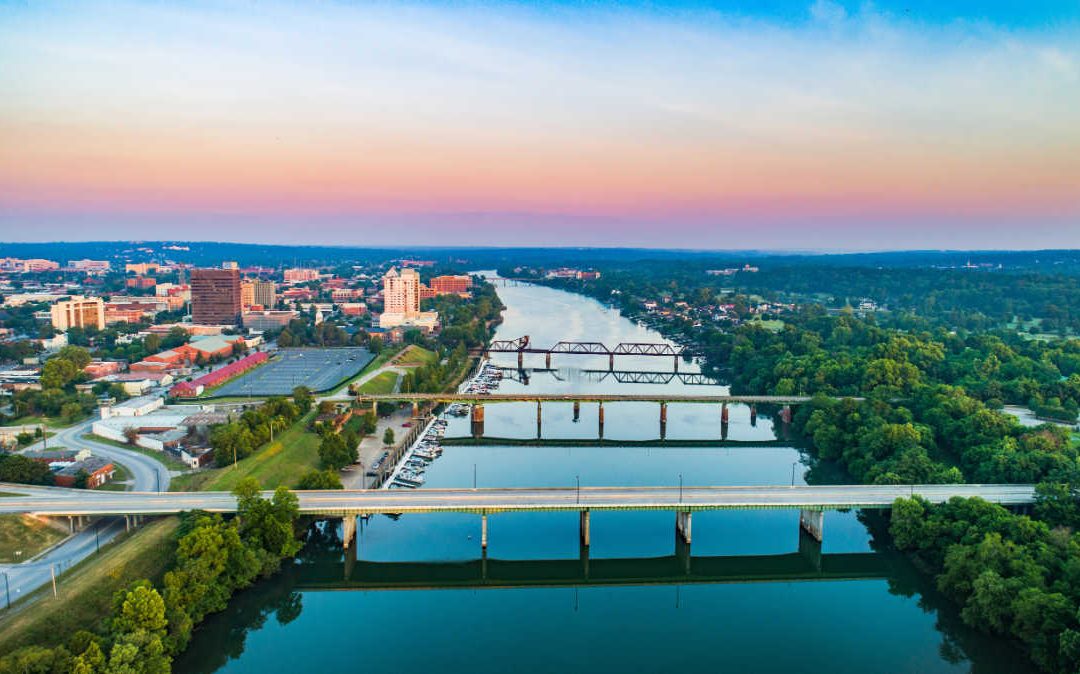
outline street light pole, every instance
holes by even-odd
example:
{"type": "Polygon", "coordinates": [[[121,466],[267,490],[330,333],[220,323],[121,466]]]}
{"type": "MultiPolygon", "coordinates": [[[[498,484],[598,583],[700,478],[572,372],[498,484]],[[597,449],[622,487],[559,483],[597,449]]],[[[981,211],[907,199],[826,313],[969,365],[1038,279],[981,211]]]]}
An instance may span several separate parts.
{"type": "Polygon", "coordinates": [[[579,505],[580,503],[580,477],[578,474],[576,477],[577,491],[577,495],[576,500],[579,505]]]}
{"type": "Polygon", "coordinates": [[[681,504],[683,500],[683,477],[681,473],[679,475],[679,503],[681,504]]]}

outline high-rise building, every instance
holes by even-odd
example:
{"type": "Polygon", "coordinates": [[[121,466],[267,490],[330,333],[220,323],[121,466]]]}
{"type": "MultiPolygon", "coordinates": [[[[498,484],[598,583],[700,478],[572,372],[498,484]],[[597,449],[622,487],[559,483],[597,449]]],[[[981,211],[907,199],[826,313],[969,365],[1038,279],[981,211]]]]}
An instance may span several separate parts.
{"type": "Polygon", "coordinates": [[[419,274],[416,270],[407,268],[398,271],[392,267],[383,278],[383,293],[384,309],[380,317],[380,327],[386,328],[407,325],[417,326],[429,330],[436,328],[438,324],[438,315],[434,312],[420,312],[421,286],[419,274]]]}
{"type": "Polygon", "coordinates": [[[69,300],[59,301],[50,308],[50,316],[53,327],[59,331],[65,331],[73,327],[85,328],[90,327],[101,329],[105,328],[104,301],[98,297],[72,296],[69,300]]]}
{"type": "Polygon", "coordinates": [[[273,308],[276,302],[276,285],[273,281],[255,280],[253,286],[254,300],[253,304],[260,305],[268,310],[273,308]]]}
{"type": "Polygon", "coordinates": [[[222,264],[222,269],[227,270],[235,270],[239,269],[237,261],[224,261],[222,264]]]}
{"type": "Polygon", "coordinates": [[[241,305],[242,309],[246,309],[256,303],[254,297],[254,281],[246,279],[241,282],[241,305]]]}
{"type": "Polygon", "coordinates": [[[240,274],[237,269],[210,269],[191,269],[192,321],[198,324],[225,325],[237,325],[241,311],[241,287],[240,274]]]}
{"type": "Polygon", "coordinates": [[[408,317],[419,313],[420,299],[420,277],[416,270],[408,268],[402,269],[400,273],[392,267],[383,278],[384,290],[384,313],[401,314],[408,317]]]}
{"type": "Polygon", "coordinates": [[[69,261],[68,267],[73,270],[84,271],[89,273],[94,272],[108,272],[111,267],[110,262],[103,260],[82,259],[69,261]]]}

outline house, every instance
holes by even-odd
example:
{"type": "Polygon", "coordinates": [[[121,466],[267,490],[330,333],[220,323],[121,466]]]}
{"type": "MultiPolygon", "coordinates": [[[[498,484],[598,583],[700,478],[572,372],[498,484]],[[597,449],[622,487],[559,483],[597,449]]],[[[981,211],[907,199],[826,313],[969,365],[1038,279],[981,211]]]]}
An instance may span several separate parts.
{"type": "Polygon", "coordinates": [[[86,488],[93,489],[103,485],[112,478],[115,472],[115,466],[109,461],[100,457],[91,456],[84,460],[75,462],[60,469],[55,475],[55,485],[63,487],[74,487],[81,472],[86,474],[86,488]]]}

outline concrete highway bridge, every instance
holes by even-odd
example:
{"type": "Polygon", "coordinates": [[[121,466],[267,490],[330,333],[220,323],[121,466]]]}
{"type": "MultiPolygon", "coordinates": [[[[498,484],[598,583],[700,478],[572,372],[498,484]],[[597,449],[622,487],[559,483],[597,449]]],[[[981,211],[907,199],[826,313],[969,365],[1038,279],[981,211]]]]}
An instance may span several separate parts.
{"type": "Polygon", "coordinates": [[[650,558],[588,558],[588,547],[582,546],[582,556],[577,559],[538,560],[504,560],[487,558],[456,562],[372,562],[355,559],[355,551],[346,557],[343,575],[340,557],[325,563],[304,564],[294,570],[297,588],[305,590],[401,590],[422,589],[610,586],[846,580],[885,578],[890,574],[890,557],[875,553],[821,554],[819,542],[803,533],[799,552],[775,555],[718,556],[689,556],[689,546],[682,544],[674,555],[650,558]]]}
{"type": "MultiPolygon", "coordinates": [[[[629,511],[662,510],[675,512],[677,536],[687,544],[691,542],[691,519],[694,512],[731,509],[787,509],[800,511],[800,527],[820,542],[823,536],[823,512],[832,509],[889,509],[897,498],[918,495],[935,504],[957,497],[977,497],[1006,506],[1027,506],[1035,502],[1034,485],[871,485],[716,487],[622,487],[526,488],[296,491],[301,515],[343,519],[343,543],[347,548],[354,541],[357,517],[378,514],[433,513],[471,513],[481,516],[481,547],[486,549],[488,541],[487,516],[498,513],[571,511],[580,513],[580,544],[590,545],[590,511],[629,511]]],[[[15,494],[0,498],[0,514],[28,514],[77,518],[101,515],[143,516],[175,514],[196,509],[233,514],[237,506],[235,497],[227,492],[155,493],[43,489],[16,485],[0,485],[0,492],[15,494]]]]}
{"type": "MultiPolygon", "coordinates": [[[[472,435],[479,438],[484,435],[484,404],[535,402],[538,434],[541,430],[543,403],[572,403],[574,420],[579,419],[581,403],[598,403],[598,433],[602,440],[604,429],[604,405],[625,402],[642,402],[658,404],[661,439],[666,436],[667,405],[673,403],[709,404],[720,405],[720,425],[727,425],[729,418],[728,404],[739,403],[749,405],[751,424],[756,424],[757,404],[781,406],[780,418],[783,423],[790,423],[792,416],[791,405],[809,403],[813,398],[809,396],[751,395],[728,395],[683,393],[675,394],[659,391],[655,393],[614,394],[608,393],[531,393],[527,392],[507,393],[416,393],[360,394],[355,398],[358,405],[370,405],[376,416],[378,403],[412,403],[414,416],[418,416],[421,403],[463,403],[471,406],[472,435]]],[[[851,400],[862,401],[861,397],[850,397],[851,400]]]]}

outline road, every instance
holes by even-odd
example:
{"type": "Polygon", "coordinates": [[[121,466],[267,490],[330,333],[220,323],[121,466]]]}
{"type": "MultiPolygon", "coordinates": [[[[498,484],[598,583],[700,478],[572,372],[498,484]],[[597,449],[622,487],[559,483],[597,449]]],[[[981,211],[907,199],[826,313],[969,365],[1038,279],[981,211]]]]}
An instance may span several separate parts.
{"type": "MultiPolygon", "coordinates": [[[[522,392],[513,394],[491,393],[418,393],[362,394],[355,397],[360,403],[385,402],[405,402],[416,401],[473,403],[477,404],[515,402],[638,402],[673,403],[710,403],[715,404],[732,403],[755,404],[806,404],[814,399],[807,396],[727,395],[660,394],[547,393],[530,393],[522,392]]],[[[851,400],[862,401],[860,397],[850,397],[851,400]]],[[[849,397],[837,397],[834,399],[844,399],[849,397]]]]}
{"type": "MultiPolygon", "coordinates": [[[[715,487],[629,487],[452,489],[325,491],[296,492],[301,514],[333,516],[356,514],[447,512],[490,513],[516,511],[653,510],[686,511],[725,509],[792,509],[825,510],[856,508],[889,508],[897,498],[918,495],[936,504],[954,497],[977,497],[1004,505],[1024,505],[1034,503],[1034,485],[959,485],[875,485],[715,487]]],[[[153,493],[89,492],[81,499],[2,484],[1,491],[16,491],[17,496],[0,498],[0,513],[31,513],[41,515],[72,515],[173,514],[197,508],[215,512],[236,512],[236,498],[229,492],[153,493]]]]}
{"type": "MultiPolygon", "coordinates": [[[[98,545],[104,545],[125,529],[123,519],[106,517],[95,522],[88,528],[78,532],[34,559],[20,564],[0,564],[0,578],[6,579],[6,586],[0,586],[2,605],[6,607],[8,595],[14,601],[51,581],[51,568],[60,573],[97,551],[98,545]]],[[[167,491],[170,481],[170,471],[161,463],[148,456],[82,437],[89,432],[94,419],[83,422],[60,430],[52,437],[30,446],[23,451],[45,447],[89,448],[94,454],[123,465],[132,474],[129,489],[140,492],[167,491]]],[[[51,498],[78,501],[101,492],[57,488],[44,490],[51,498]]],[[[11,491],[25,491],[25,485],[11,485],[11,491]]],[[[34,493],[42,493],[39,487],[34,493]]]]}

